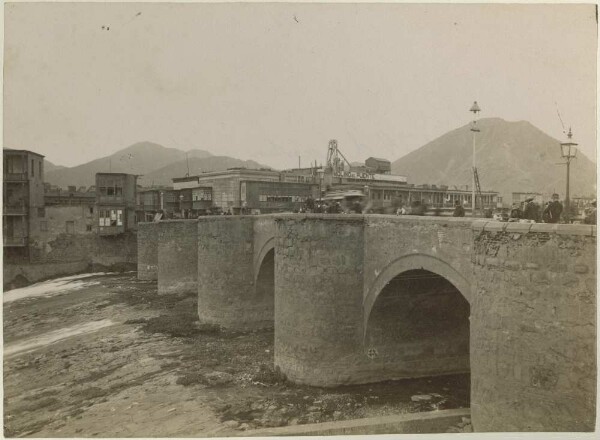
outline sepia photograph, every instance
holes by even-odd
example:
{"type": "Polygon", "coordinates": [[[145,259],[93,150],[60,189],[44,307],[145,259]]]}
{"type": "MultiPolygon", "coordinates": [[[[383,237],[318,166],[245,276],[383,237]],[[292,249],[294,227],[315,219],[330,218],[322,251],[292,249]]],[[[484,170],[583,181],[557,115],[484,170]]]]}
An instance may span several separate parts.
{"type": "Polygon", "coordinates": [[[455,3],[79,2],[3,2],[3,158],[2,229],[3,435],[7,438],[174,438],[440,434],[444,438],[486,433],[549,434],[591,439],[597,428],[597,111],[598,5],[594,3],[455,3]]]}

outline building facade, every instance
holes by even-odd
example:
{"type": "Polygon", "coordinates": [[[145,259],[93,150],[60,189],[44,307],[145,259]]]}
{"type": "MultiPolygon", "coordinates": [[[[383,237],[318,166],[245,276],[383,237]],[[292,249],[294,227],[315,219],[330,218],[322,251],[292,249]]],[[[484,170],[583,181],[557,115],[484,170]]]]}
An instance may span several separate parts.
{"type": "Polygon", "coordinates": [[[28,262],[37,260],[42,249],[41,238],[41,228],[46,216],[44,204],[44,156],[27,150],[21,150],[3,149],[3,235],[4,257],[6,261],[17,261],[28,262]]]}
{"type": "Polygon", "coordinates": [[[136,208],[137,176],[123,173],[96,173],[96,220],[97,230],[99,235],[117,235],[132,230],[136,230],[136,208]]]}
{"type": "Polygon", "coordinates": [[[200,175],[173,179],[175,191],[192,190],[192,211],[199,212],[212,207],[213,211],[222,211],[226,213],[238,214],[242,212],[268,213],[273,212],[291,212],[299,208],[308,196],[317,197],[318,186],[311,182],[304,182],[304,176],[295,177],[293,181],[283,180],[280,172],[269,170],[259,170],[239,168],[224,171],[204,173],[200,175]]]}

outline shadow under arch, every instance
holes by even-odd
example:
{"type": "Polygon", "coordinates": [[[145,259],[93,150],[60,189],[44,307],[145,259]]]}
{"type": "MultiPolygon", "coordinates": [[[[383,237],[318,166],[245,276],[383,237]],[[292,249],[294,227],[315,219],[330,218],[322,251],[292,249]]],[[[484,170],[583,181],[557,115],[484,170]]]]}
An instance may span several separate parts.
{"type": "Polygon", "coordinates": [[[468,279],[446,262],[434,256],[421,253],[415,253],[402,256],[393,261],[383,269],[372,284],[363,302],[363,339],[366,337],[369,318],[374,305],[379,295],[386,286],[398,275],[411,270],[425,270],[434,273],[443,277],[454,286],[469,303],[471,303],[471,286],[468,279]]]}
{"type": "Polygon", "coordinates": [[[255,288],[256,287],[258,276],[264,260],[268,253],[273,250],[274,252],[275,242],[275,237],[271,237],[264,243],[259,252],[255,261],[253,279],[255,288]]]}

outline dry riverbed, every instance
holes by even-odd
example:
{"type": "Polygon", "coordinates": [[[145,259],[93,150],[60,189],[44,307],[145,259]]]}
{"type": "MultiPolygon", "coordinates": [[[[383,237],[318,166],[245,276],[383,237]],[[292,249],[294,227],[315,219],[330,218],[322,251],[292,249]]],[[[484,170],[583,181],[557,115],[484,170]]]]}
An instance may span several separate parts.
{"type": "Polygon", "coordinates": [[[227,436],[251,429],[461,407],[469,406],[469,376],[464,375],[328,389],[297,386],[285,382],[273,369],[273,329],[244,333],[227,332],[198,324],[196,295],[157,296],[156,283],[138,281],[134,273],[89,275],[51,281],[4,293],[4,435],[12,437],[150,437],[227,436]]]}

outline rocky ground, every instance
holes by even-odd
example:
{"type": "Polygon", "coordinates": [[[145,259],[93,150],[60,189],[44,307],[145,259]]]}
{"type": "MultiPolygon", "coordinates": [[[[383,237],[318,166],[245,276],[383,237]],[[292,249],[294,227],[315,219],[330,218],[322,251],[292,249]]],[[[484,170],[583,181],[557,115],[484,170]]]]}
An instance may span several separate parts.
{"type": "MultiPolygon", "coordinates": [[[[140,437],[228,436],[251,429],[463,407],[469,406],[469,376],[464,375],[328,389],[297,386],[285,382],[273,368],[273,330],[244,333],[226,332],[214,327],[200,325],[197,319],[195,295],[157,296],[156,283],[138,281],[134,273],[70,277],[4,293],[4,435],[11,437],[140,437]]],[[[464,432],[470,428],[466,420],[459,429],[464,432]]]]}

